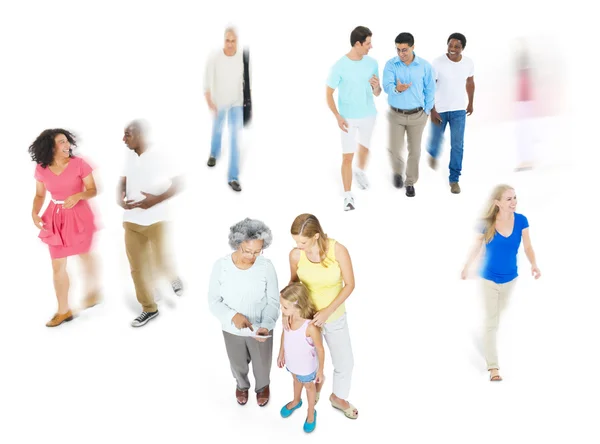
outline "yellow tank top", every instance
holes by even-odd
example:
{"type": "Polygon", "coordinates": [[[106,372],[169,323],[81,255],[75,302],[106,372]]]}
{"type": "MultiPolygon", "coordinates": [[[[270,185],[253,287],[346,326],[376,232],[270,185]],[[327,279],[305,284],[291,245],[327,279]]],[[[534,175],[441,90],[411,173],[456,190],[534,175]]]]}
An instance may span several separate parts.
{"type": "MultiPolygon", "coordinates": [[[[320,263],[311,262],[306,256],[305,251],[300,251],[300,257],[297,268],[297,274],[301,282],[306,286],[309,291],[310,296],[316,306],[318,311],[328,306],[338,295],[343,287],[343,283],[341,270],[335,256],[335,245],[336,241],[330,238],[327,254],[327,267],[320,263]]],[[[342,303],[336,310],[327,320],[328,323],[336,320],[342,316],[345,312],[345,303],[342,303]]]]}

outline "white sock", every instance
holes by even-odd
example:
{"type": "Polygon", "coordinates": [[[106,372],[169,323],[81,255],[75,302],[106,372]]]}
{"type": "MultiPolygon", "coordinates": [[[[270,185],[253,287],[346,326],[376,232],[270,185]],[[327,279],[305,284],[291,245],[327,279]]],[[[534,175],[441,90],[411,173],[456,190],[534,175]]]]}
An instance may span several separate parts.
{"type": "Polygon", "coordinates": [[[352,198],[352,194],[351,191],[347,191],[345,192],[344,193],[344,197],[347,198],[352,198]]]}

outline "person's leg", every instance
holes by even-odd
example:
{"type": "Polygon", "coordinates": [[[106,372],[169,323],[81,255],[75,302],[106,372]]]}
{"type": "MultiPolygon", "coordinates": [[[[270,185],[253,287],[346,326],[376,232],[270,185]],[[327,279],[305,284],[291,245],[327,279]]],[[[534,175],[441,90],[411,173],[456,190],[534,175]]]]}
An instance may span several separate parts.
{"type": "Polygon", "coordinates": [[[307,398],[308,407],[307,416],[306,422],[310,424],[314,423],[315,418],[316,391],[316,387],[314,381],[309,382],[303,382],[303,386],[306,392],[307,398]]]}
{"type": "Polygon", "coordinates": [[[293,384],[293,388],[294,396],[293,401],[286,404],[282,410],[286,409],[289,410],[293,409],[298,406],[301,402],[301,397],[303,386],[303,384],[297,379],[296,375],[292,374],[293,384]]]}
{"type": "Polygon", "coordinates": [[[148,279],[149,275],[148,269],[149,253],[149,239],[145,233],[146,227],[140,226],[136,224],[124,222],[125,233],[125,243],[126,251],[130,266],[131,274],[133,280],[136,293],[136,297],[142,308],[143,312],[148,313],[154,313],[158,310],[152,294],[148,279]]]}
{"type": "Polygon", "coordinates": [[[248,397],[248,391],[250,387],[250,382],[248,378],[250,357],[245,337],[239,336],[223,331],[224,340],[232,374],[236,381],[236,398],[238,403],[242,405],[246,404],[248,397]]]}
{"type": "Polygon", "coordinates": [[[354,153],[345,153],[343,155],[341,172],[344,191],[346,193],[351,193],[352,177],[352,165],[353,161],[354,153]]]}
{"type": "Polygon", "coordinates": [[[220,158],[221,151],[222,135],[222,131],[226,113],[226,110],[218,110],[217,114],[213,118],[213,123],[211,141],[211,148],[210,157],[216,159],[220,158]]]}
{"type": "Polygon", "coordinates": [[[151,255],[153,266],[153,281],[156,282],[161,276],[167,279],[176,294],[180,297],[183,291],[183,284],[174,269],[172,252],[169,243],[169,235],[168,237],[169,224],[163,221],[154,224],[148,227],[147,234],[151,244],[151,255]]]}
{"type": "Polygon", "coordinates": [[[360,120],[358,124],[358,151],[357,166],[355,173],[358,185],[363,189],[369,188],[369,184],[365,172],[370,151],[372,135],[374,130],[376,118],[372,116],[360,120]]]}
{"type": "Polygon", "coordinates": [[[449,168],[450,172],[449,177],[449,184],[458,183],[462,169],[463,155],[464,139],[466,120],[466,111],[464,110],[449,112],[449,118],[451,141],[451,148],[449,168]]]}
{"type": "Polygon", "coordinates": [[[58,304],[58,310],[51,320],[45,324],[48,327],[55,327],[73,319],[72,313],[69,307],[68,296],[70,284],[68,274],[66,269],[67,263],[67,258],[60,258],[52,259],[53,277],[53,281],[58,304]]]}
{"type": "Polygon", "coordinates": [[[228,182],[234,181],[239,182],[239,162],[240,156],[239,141],[240,133],[243,127],[243,107],[239,106],[237,107],[233,107],[228,110],[228,125],[230,133],[231,154],[229,160],[228,182]]]}
{"type": "MultiPolygon", "coordinates": [[[[422,133],[427,122],[428,116],[423,110],[414,114],[408,116],[406,129],[407,137],[408,155],[407,162],[405,187],[414,187],[419,178],[419,166],[421,151],[422,133]]],[[[409,191],[407,188],[407,195],[409,191]]]]}
{"type": "Polygon", "coordinates": [[[428,153],[430,156],[429,162],[431,167],[434,169],[437,167],[437,161],[441,153],[441,147],[444,139],[444,135],[448,121],[448,112],[439,113],[442,120],[442,122],[438,124],[431,122],[431,118],[429,123],[430,129],[430,134],[427,149],[428,153]]]}
{"type": "Polygon", "coordinates": [[[85,297],[82,306],[84,309],[93,307],[99,303],[101,298],[100,295],[100,286],[98,272],[99,265],[98,264],[98,259],[95,253],[89,252],[78,255],[82,262],[85,279],[85,297]]]}
{"type": "Polygon", "coordinates": [[[333,379],[333,391],[330,400],[335,407],[341,407],[347,417],[354,419],[358,416],[358,411],[347,401],[350,390],[354,361],[346,313],[342,317],[332,322],[324,324],[323,329],[323,334],[329,349],[334,370],[333,379]]]}
{"type": "MultiPolygon", "coordinates": [[[[246,338],[246,342],[249,353],[255,380],[255,391],[257,394],[257,403],[262,407],[268,403],[270,396],[269,390],[270,380],[270,375],[273,351],[273,337],[269,337],[264,342],[260,342],[253,338],[246,338]]],[[[268,333],[272,335],[273,332],[268,333]]]]}
{"type": "Polygon", "coordinates": [[[403,158],[404,140],[406,129],[406,117],[392,110],[388,110],[389,134],[389,148],[390,160],[394,176],[394,184],[397,188],[401,188],[403,185],[402,177],[405,170],[405,163],[403,158]]]}
{"type": "Polygon", "coordinates": [[[347,123],[348,123],[347,132],[340,130],[342,147],[342,155],[343,155],[341,171],[343,187],[346,194],[351,193],[352,179],[352,164],[355,151],[356,153],[357,143],[357,137],[358,127],[354,119],[346,119],[347,123]]]}

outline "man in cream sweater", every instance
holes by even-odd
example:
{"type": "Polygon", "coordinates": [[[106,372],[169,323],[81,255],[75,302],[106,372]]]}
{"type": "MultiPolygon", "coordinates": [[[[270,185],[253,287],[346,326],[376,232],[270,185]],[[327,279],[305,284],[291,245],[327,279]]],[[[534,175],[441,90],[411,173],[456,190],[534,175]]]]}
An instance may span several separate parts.
{"type": "MultiPolygon", "coordinates": [[[[221,152],[222,132],[226,117],[230,134],[231,151],[229,160],[228,183],[233,190],[241,191],[239,180],[239,133],[243,126],[243,100],[244,74],[243,51],[238,51],[238,38],[236,30],[229,26],[225,31],[224,47],[215,52],[209,57],[206,67],[204,83],[205,98],[214,118],[210,155],[207,165],[211,167],[215,166],[221,152]]],[[[250,88],[251,86],[251,65],[249,65],[250,88]]]]}

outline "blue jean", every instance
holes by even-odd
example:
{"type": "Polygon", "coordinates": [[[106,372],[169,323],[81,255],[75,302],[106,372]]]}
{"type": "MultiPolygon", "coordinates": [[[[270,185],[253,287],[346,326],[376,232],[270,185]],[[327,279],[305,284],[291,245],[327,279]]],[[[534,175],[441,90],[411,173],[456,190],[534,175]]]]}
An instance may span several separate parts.
{"type": "Polygon", "coordinates": [[[217,116],[215,117],[213,125],[211,145],[211,157],[218,159],[221,153],[222,135],[223,125],[227,116],[228,126],[230,134],[231,152],[229,160],[228,182],[234,181],[238,181],[239,167],[239,155],[238,136],[243,124],[243,106],[237,106],[218,110],[217,116]]]}
{"type": "MultiPolygon", "coordinates": [[[[307,383],[312,382],[316,379],[316,375],[317,371],[315,369],[315,371],[308,375],[295,375],[296,379],[300,382],[303,383],[307,383]]],[[[286,366],[286,370],[291,373],[287,368],[286,366]]]]}
{"type": "Polygon", "coordinates": [[[430,123],[431,130],[429,143],[427,148],[428,152],[433,158],[437,159],[440,153],[442,143],[444,138],[444,134],[447,124],[450,124],[451,146],[450,160],[449,167],[450,171],[449,178],[449,182],[458,182],[461,174],[463,157],[464,138],[466,118],[466,110],[439,112],[442,122],[438,125],[430,123]]]}

